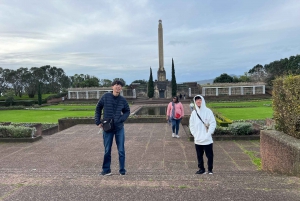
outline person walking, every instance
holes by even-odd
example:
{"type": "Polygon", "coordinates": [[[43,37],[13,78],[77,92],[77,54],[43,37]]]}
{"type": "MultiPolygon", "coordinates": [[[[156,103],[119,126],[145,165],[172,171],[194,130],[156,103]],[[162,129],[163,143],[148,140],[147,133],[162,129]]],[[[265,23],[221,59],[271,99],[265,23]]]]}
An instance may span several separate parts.
{"type": "Polygon", "coordinates": [[[172,135],[173,139],[174,137],[178,138],[180,137],[178,134],[180,122],[182,118],[184,115],[184,111],[182,103],[178,101],[178,97],[176,95],[174,98],[173,96],[172,102],[169,103],[167,109],[167,115],[166,119],[172,122],[172,135]]]}
{"type": "Polygon", "coordinates": [[[191,112],[193,112],[194,106],[193,100],[192,99],[189,105],[189,106],[191,110],[191,112]]]}
{"type": "Polygon", "coordinates": [[[214,156],[213,149],[213,142],[212,135],[216,127],[216,121],[213,113],[210,109],[206,107],[205,99],[200,95],[196,95],[193,99],[195,104],[195,109],[192,113],[189,120],[189,128],[194,138],[195,147],[197,156],[199,170],[195,174],[206,174],[203,158],[204,151],[207,158],[208,174],[213,174],[213,160],[214,156]]]}
{"type": "Polygon", "coordinates": [[[103,131],[104,156],[101,175],[107,176],[111,175],[111,149],[114,136],[116,142],[119,158],[119,175],[126,175],[125,162],[125,148],[124,143],[125,141],[124,122],[130,115],[130,109],[127,101],[124,97],[120,95],[123,85],[122,81],[116,80],[112,82],[112,93],[105,93],[98,102],[96,107],[95,114],[95,124],[102,129],[103,127],[103,123],[101,119],[102,110],[104,110],[103,119],[107,119],[108,118],[113,119],[113,127],[112,131],[103,131]]]}

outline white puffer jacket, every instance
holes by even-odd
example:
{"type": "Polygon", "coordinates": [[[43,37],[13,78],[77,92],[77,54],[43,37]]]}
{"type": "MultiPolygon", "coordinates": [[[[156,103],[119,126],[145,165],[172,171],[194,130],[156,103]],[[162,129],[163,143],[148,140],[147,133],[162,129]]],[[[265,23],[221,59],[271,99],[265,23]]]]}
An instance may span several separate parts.
{"type": "Polygon", "coordinates": [[[194,143],[200,145],[207,145],[213,143],[212,134],[213,134],[216,127],[216,121],[213,113],[210,109],[206,107],[205,99],[200,95],[196,95],[193,99],[194,100],[195,110],[193,110],[192,114],[191,114],[189,122],[189,126],[191,133],[194,137],[194,143]],[[202,101],[200,109],[196,104],[195,99],[197,96],[201,97],[202,101]],[[209,126],[208,130],[197,115],[198,114],[204,122],[205,124],[209,125],[209,126]]]}

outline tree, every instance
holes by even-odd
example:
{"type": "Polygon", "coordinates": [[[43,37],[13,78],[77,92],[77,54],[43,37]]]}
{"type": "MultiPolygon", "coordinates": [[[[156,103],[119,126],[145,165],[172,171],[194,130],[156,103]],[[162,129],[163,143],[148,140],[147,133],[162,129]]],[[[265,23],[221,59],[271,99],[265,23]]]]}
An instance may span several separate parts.
{"type": "Polygon", "coordinates": [[[15,96],[19,95],[19,91],[20,91],[22,87],[20,83],[21,83],[21,74],[19,70],[13,70],[7,69],[6,72],[6,79],[9,83],[10,84],[14,91],[15,96]]]}
{"type": "Polygon", "coordinates": [[[34,67],[32,67],[26,76],[28,81],[28,84],[25,90],[30,98],[34,98],[35,95],[38,90],[38,87],[39,83],[45,83],[43,82],[44,78],[44,73],[42,68],[34,67]]]}
{"type": "Polygon", "coordinates": [[[213,82],[214,83],[232,83],[233,81],[233,77],[232,77],[225,73],[222,74],[218,77],[215,78],[213,82]]]}
{"type": "Polygon", "coordinates": [[[38,89],[38,105],[41,105],[42,103],[42,98],[41,89],[41,85],[39,82],[38,89]]]}
{"type": "Polygon", "coordinates": [[[250,77],[249,77],[247,72],[244,72],[244,75],[241,75],[239,78],[239,82],[250,82],[250,77]]]}
{"type": "Polygon", "coordinates": [[[253,68],[248,71],[249,75],[250,73],[251,81],[256,82],[264,81],[266,77],[266,73],[264,68],[261,64],[257,64],[257,65],[253,67],[253,68]]]}
{"type": "Polygon", "coordinates": [[[100,84],[100,80],[96,77],[92,76],[94,77],[89,77],[91,78],[87,79],[84,81],[85,87],[99,87],[100,86],[99,82],[100,84]]]}
{"type": "Polygon", "coordinates": [[[3,94],[7,88],[7,84],[8,86],[6,79],[5,73],[5,69],[4,69],[0,67],[0,96],[3,95],[3,94]]]}
{"type": "Polygon", "coordinates": [[[7,90],[4,96],[5,96],[5,102],[9,103],[10,106],[12,106],[12,104],[14,101],[14,91],[12,90],[7,90]]]}
{"type": "MultiPolygon", "coordinates": [[[[75,75],[70,77],[71,82],[71,86],[75,88],[82,87],[80,88],[87,87],[99,87],[100,85],[100,81],[97,77],[88,75],[89,74],[84,75],[84,74],[77,75],[79,74],[75,74],[75,75]]],[[[66,81],[68,80],[63,80],[66,81]]],[[[64,79],[66,79],[65,77],[64,79]]]]}
{"type": "Polygon", "coordinates": [[[177,95],[177,83],[176,82],[175,71],[173,57],[172,60],[172,77],[171,81],[172,89],[172,95],[173,97],[177,95]]]}
{"type": "Polygon", "coordinates": [[[84,76],[83,74],[77,75],[79,74],[75,74],[75,75],[70,77],[71,81],[71,86],[74,88],[82,87],[81,86],[84,81],[84,76]]]}
{"type": "Polygon", "coordinates": [[[300,55],[295,55],[297,56],[290,56],[289,60],[288,58],[287,58],[274,61],[268,64],[264,65],[264,70],[266,74],[266,78],[265,80],[267,84],[272,85],[272,81],[277,77],[284,75],[289,75],[293,74],[296,75],[300,74],[300,55]]]}
{"type": "Polygon", "coordinates": [[[148,96],[149,98],[153,98],[154,94],[154,86],[153,81],[152,70],[150,66],[150,74],[148,84],[148,96]]]}
{"type": "Polygon", "coordinates": [[[110,87],[112,82],[111,80],[107,79],[101,79],[100,82],[100,86],[105,87],[110,87]]]}

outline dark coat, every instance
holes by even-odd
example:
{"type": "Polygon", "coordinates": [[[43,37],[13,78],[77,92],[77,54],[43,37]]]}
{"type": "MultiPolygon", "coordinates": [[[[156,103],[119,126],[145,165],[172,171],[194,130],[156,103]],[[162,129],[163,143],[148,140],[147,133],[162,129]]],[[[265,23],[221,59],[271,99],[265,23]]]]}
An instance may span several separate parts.
{"type": "Polygon", "coordinates": [[[121,129],[124,125],[124,121],[129,117],[130,113],[130,109],[128,103],[124,97],[120,95],[116,97],[110,92],[104,94],[98,102],[96,107],[95,114],[95,122],[97,126],[102,123],[101,122],[101,118],[102,110],[104,109],[103,119],[104,118],[114,118],[114,123],[115,129],[116,131],[121,129]]]}

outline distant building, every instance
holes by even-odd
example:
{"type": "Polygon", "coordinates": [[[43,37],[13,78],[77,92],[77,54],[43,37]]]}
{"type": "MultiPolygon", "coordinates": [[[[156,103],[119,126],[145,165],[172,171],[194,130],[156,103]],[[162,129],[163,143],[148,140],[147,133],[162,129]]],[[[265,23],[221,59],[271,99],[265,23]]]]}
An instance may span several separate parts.
{"type": "Polygon", "coordinates": [[[213,96],[230,95],[228,96],[235,95],[250,95],[261,94],[265,94],[265,83],[259,82],[255,83],[215,83],[211,85],[201,85],[202,91],[202,95],[205,96],[213,96]]]}

